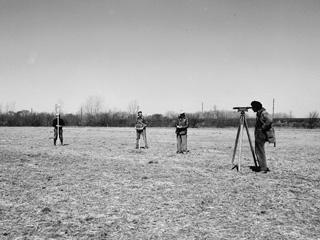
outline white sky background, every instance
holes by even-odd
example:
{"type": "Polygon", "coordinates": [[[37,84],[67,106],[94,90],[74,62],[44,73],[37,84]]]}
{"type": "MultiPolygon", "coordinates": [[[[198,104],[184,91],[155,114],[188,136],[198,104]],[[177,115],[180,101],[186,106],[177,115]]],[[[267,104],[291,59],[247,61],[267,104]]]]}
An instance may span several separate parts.
{"type": "Polygon", "coordinates": [[[9,102],[16,102],[16,110],[32,109],[36,111],[53,111],[55,103],[63,102],[64,112],[77,112],[90,95],[103,97],[106,109],[127,110],[129,102],[136,99],[145,114],[160,113],[183,110],[187,112],[201,111],[201,101],[205,110],[212,109],[215,104],[218,109],[231,110],[233,106],[249,105],[252,100],[260,100],[271,113],[272,99],[275,98],[275,111],[289,113],[296,117],[307,117],[310,111],[320,111],[320,1],[316,0],[219,0],[198,1],[184,0],[117,0],[111,1],[53,0],[0,0],[0,104],[4,105],[9,102]]]}

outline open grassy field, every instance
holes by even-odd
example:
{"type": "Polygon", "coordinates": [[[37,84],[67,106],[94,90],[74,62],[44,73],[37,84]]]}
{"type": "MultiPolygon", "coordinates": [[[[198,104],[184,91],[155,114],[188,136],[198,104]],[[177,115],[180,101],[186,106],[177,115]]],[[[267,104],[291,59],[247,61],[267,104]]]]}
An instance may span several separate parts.
{"type": "Polygon", "coordinates": [[[176,154],[176,144],[174,129],[160,128],[149,128],[147,133],[150,145],[149,149],[135,150],[135,129],[123,128],[64,128],[65,146],[53,146],[52,128],[10,128],[2,127],[0,131],[0,239],[289,239],[320,239],[320,130],[276,129],[277,137],[277,147],[266,145],[268,164],[271,171],[267,174],[252,172],[249,168],[253,163],[247,139],[244,137],[241,173],[231,169],[231,158],[236,132],[236,128],[220,129],[190,129],[188,137],[189,154],[181,155],[176,154]]]}

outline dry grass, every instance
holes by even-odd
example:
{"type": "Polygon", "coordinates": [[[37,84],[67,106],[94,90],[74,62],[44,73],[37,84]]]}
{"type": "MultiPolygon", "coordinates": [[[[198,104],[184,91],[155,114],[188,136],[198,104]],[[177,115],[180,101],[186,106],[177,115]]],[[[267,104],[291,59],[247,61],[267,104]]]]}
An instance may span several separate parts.
{"type": "Polygon", "coordinates": [[[135,134],[134,129],[122,128],[65,128],[65,146],[54,146],[49,138],[52,131],[50,128],[0,128],[0,239],[289,239],[320,239],[320,172],[320,157],[319,130],[306,130],[278,129],[278,147],[266,146],[270,174],[253,173],[248,166],[253,165],[247,141],[244,141],[241,172],[231,171],[231,159],[236,129],[190,129],[188,141],[190,153],[186,155],[176,155],[174,129],[148,129],[150,149],[134,150],[135,134]]]}

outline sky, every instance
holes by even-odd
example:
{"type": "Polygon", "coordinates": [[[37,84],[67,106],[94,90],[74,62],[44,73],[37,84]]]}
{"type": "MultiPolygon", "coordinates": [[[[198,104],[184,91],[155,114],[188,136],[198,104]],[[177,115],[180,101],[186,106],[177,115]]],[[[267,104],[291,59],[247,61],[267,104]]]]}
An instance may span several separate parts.
{"type": "Polygon", "coordinates": [[[163,113],[170,111],[196,112],[205,109],[231,110],[235,106],[248,106],[252,100],[259,100],[271,113],[273,98],[275,102],[275,112],[291,113],[295,117],[307,117],[311,111],[320,111],[320,1],[314,0],[134,0],[0,0],[0,106],[15,105],[15,111],[23,109],[52,112],[56,103],[61,103],[64,112],[76,113],[91,95],[101,98],[105,110],[128,110],[129,103],[136,101],[144,114],[163,113]]]}

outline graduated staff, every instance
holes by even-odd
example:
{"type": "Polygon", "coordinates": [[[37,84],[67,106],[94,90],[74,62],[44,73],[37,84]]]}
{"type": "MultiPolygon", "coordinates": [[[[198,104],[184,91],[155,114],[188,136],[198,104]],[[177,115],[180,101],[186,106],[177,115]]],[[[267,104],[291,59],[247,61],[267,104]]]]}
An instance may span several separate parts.
{"type": "Polygon", "coordinates": [[[136,149],[138,149],[140,145],[139,146],[139,142],[142,134],[142,136],[144,141],[145,147],[143,147],[147,149],[148,147],[146,132],[147,123],[145,119],[142,114],[142,111],[138,111],[138,113],[135,126],[136,132],[136,149]]]}
{"type": "Polygon", "coordinates": [[[186,153],[188,152],[187,147],[187,130],[189,126],[189,123],[185,113],[181,113],[178,117],[176,124],[176,129],[177,145],[177,153],[186,153]]]}
{"type": "Polygon", "coordinates": [[[255,137],[255,151],[259,165],[259,168],[256,170],[260,172],[266,173],[271,170],[267,167],[267,166],[265,150],[265,143],[267,142],[271,143],[275,143],[275,137],[274,130],[272,126],[272,119],[268,112],[266,110],[259,101],[252,101],[251,104],[253,111],[256,112],[256,116],[255,133],[254,131],[255,137]]]}

